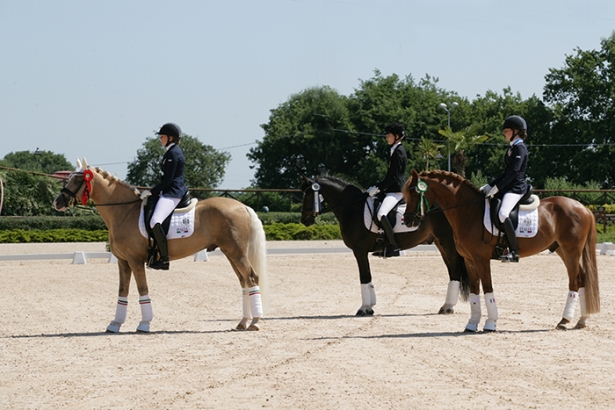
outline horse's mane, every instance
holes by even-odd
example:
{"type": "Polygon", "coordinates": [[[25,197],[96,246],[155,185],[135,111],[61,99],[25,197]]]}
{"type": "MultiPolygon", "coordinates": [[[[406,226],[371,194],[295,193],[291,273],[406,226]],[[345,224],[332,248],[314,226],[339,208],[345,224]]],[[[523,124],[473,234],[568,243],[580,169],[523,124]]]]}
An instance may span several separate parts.
{"type": "Polygon", "coordinates": [[[315,178],[318,179],[326,179],[332,182],[333,183],[338,185],[345,189],[357,190],[357,192],[364,192],[360,188],[353,184],[347,182],[339,178],[334,177],[330,176],[326,176],[326,177],[315,178]]]}
{"type": "Polygon", "coordinates": [[[121,185],[125,186],[133,191],[136,195],[140,195],[140,193],[137,188],[113,174],[109,173],[109,172],[98,167],[94,167],[95,171],[99,174],[106,180],[110,181],[114,183],[118,183],[121,185]]]}
{"type": "Polygon", "coordinates": [[[478,193],[481,191],[470,181],[455,173],[443,170],[433,170],[431,171],[424,171],[419,174],[419,176],[429,177],[433,178],[442,177],[450,178],[449,177],[456,179],[460,183],[466,185],[478,193]]]}

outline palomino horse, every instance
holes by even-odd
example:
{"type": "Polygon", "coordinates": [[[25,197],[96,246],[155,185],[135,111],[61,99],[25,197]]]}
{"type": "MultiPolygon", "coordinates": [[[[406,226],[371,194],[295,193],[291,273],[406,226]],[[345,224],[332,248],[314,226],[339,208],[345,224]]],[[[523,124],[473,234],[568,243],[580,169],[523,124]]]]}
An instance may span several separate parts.
{"type": "MultiPolygon", "coordinates": [[[[111,252],[118,258],[119,274],[119,295],[115,318],[107,328],[108,332],[117,333],[125,320],[131,273],[134,275],[140,297],[142,320],[137,328],[138,332],[148,332],[153,315],[144,266],[148,257],[147,240],[139,231],[139,221],[142,202],[138,190],[101,169],[88,167],[84,160],[84,169],[78,164],[79,169],[70,176],[65,186],[54,202],[55,209],[62,211],[76,202],[77,197],[84,205],[89,197],[97,207],[109,231],[109,241],[111,252]]],[[[211,251],[219,247],[229,261],[239,280],[243,293],[243,317],[237,326],[238,330],[259,330],[259,320],[263,315],[262,299],[266,300],[265,294],[261,297],[261,289],[264,293],[267,287],[266,240],[262,224],[253,210],[233,199],[217,197],[199,201],[194,208],[194,233],[187,237],[168,240],[169,259],[173,260],[190,256],[204,249],[211,251]]]]}
{"type": "MultiPolygon", "coordinates": [[[[376,297],[372,279],[368,257],[369,252],[380,250],[380,245],[376,243],[377,234],[366,228],[364,222],[364,212],[367,194],[355,186],[331,177],[323,177],[312,179],[301,177],[302,183],[301,188],[304,196],[301,222],[307,226],[314,224],[315,217],[320,213],[320,194],[338,219],[345,245],[352,250],[358,264],[361,284],[362,304],[355,315],[360,316],[373,315],[373,307],[376,303],[376,297]]],[[[423,243],[435,243],[440,251],[448,270],[450,280],[444,305],[439,310],[440,314],[453,313],[461,288],[462,298],[467,301],[469,290],[467,271],[463,258],[456,252],[451,226],[441,212],[439,213],[430,213],[419,229],[395,234],[395,238],[401,249],[408,249],[423,243]]]]}
{"type": "MultiPolygon", "coordinates": [[[[471,317],[465,331],[476,332],[481,319],[480,288],[482,284],[488,317],[484,327],[484,331],[495,331],[498,314],[496,302],[493,293],[490,264],[496,242],[492,234],[484,228],[485,196],[471,183],[456,174],[444,171],[432,171],[419,174],[413,169],[412,175],[403,188],[403,193],[407,203],[405,224],[415,225],[424,219],[424,209],[434,202],[438,202],[452,226],[458,251],[465,258],[469,272],[471,317]]],[[[557,325],[557,329],[566,329],[566,325],[573,319],[577,298],[580,302],[580,319],[575,328],[585,328],[588,315],[599,312],[600,301],[596,255],[596,229],[594,215],[577,201],[564,197],[550,197],[540,201],[537,211],[537,228],[533,237],[519,237],[518,242],[519,257],[524,258],[548,249],[557,253],[565,264],[569,279],[569,290],[562,320],[557,325]]]]}

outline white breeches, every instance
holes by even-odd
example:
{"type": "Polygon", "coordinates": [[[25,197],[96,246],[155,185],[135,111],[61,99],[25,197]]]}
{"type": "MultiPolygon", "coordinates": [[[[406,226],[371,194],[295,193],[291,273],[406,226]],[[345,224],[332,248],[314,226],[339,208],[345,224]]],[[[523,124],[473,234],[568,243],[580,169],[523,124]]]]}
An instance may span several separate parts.
{"type": "Polygon", "coordinates": [[[387,193],[377,213],[377,217],[379,221],[383,216],[388,214],[403,197],[402,193],[395,192],[393,193],[387,193]]]}
{"type": "Polygon", "coordinates": [[[181,199],[179,198],[170,198],[161,196],[158,201],[155,209],[150,221],[150,227],[153,228],[157,223],[162,224],[165,219],[170,215],[179,203],[181,199]]]}
{"type": "Polygon", "coordinates": [[[519,201],[523,195],[509,192],[503,196],[502,203],[498,215],[500,222],[504,222],[505,219],[509,217],[510,213],[514,207],[519,201]]]}

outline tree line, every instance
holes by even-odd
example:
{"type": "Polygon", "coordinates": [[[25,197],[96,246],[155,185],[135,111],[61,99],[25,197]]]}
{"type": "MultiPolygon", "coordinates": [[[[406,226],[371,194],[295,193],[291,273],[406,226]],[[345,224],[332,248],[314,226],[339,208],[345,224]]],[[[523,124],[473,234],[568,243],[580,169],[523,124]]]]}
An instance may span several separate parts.
{"type": "Polygon", "coordinates": [[[345,96],[328,86],[310,88],[290,96],[288,100],[272,110],[268,122],[262,125],[265,135],[247,154],[255,171],[253,185],[262,188],[299,187],[298,175],[334,175],[363,187],[374,185],[385,175],[388,147],[384,139],[383,129],[388,123],[399,122],[405,126],[407,138],[403,145],[410,154],[409,169],[447,168],[449,146],[452,153],[451,170],[467,176],[489,179],[498,176],[503,170],[503,156],[508,146],[501,132],[502,121],[509,115],[520,115],[527,120],[529,137],[526,141],[530,154],[528,173],[534,188],[545,188],[549,180],[554,178],[580,186],[607,188],[615,188],[615,169],[612,164],[615,157],[615,31],[601,42],[601,50],[578,50],[566,57],[562,68],[552,68],[546,76],[542,99],[534,95],[525,99],[507,87],[500,93],[489,91],[471,100],[438,86],[438,79],[429,76],[417,81],[410,75],[402,78],[397,75],[384,76],[376,69],[372,78],[362,80],[352,94],[345,96]],[[447,112],[439,107],[443,102],[450,112],[450,130],[447,112]]]}

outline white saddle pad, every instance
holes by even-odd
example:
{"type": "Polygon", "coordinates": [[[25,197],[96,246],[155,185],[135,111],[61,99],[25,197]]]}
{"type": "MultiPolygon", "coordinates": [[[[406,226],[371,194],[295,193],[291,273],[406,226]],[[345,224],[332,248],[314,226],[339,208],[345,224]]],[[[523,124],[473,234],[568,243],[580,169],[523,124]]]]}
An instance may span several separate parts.
{"type": "MultiPolygon", "coordinates": [[[[366,201],[364,209],[364,224],[366,228],[372,232],[377,233],[383,233],[384,231],[377,226],[373,221],[374,208],[374,201],[372,197],[369,197],[366,201]]],[[[397,209],[397,218],[395,226],[393,228],[394,233],[405,233],[415,231],[419,228],[417,227],[407,227],[404,223],[403,215],[404,215],[406,208],[406,204],[400,204],[397,209]]]]}
{"type": "MultiPolygon", "coordinates": [[[[167,234],[167,239],[172,239],[185,238],[191,236],[194,232],[195,209],[196,203],[199,201],[195,198],[192,198],[189,206],[185,208],[175,210],[172,215],[168,233],[167,234]]],[[[142,203],[139,221],[139,229],[142,235],[146,238],[149,238],[145,227],[144,218],[144,207],[142,203]]]]}
{"type": "MultiPolygon", "coordinates": [[[[516,231],[516,237],[529,238],[536,236],[538,229],[538,208],[540,201],[536,195],[532,195],[534,202],[529,205],[521,205],[519,210],[518,221],[518,225],[516,231]]],[[[490,202],[487,198],[485,202],[484,225],[485,229],[495,235],[499,235],[499,230],[491,224],[490,209],[490,202]]]]}

